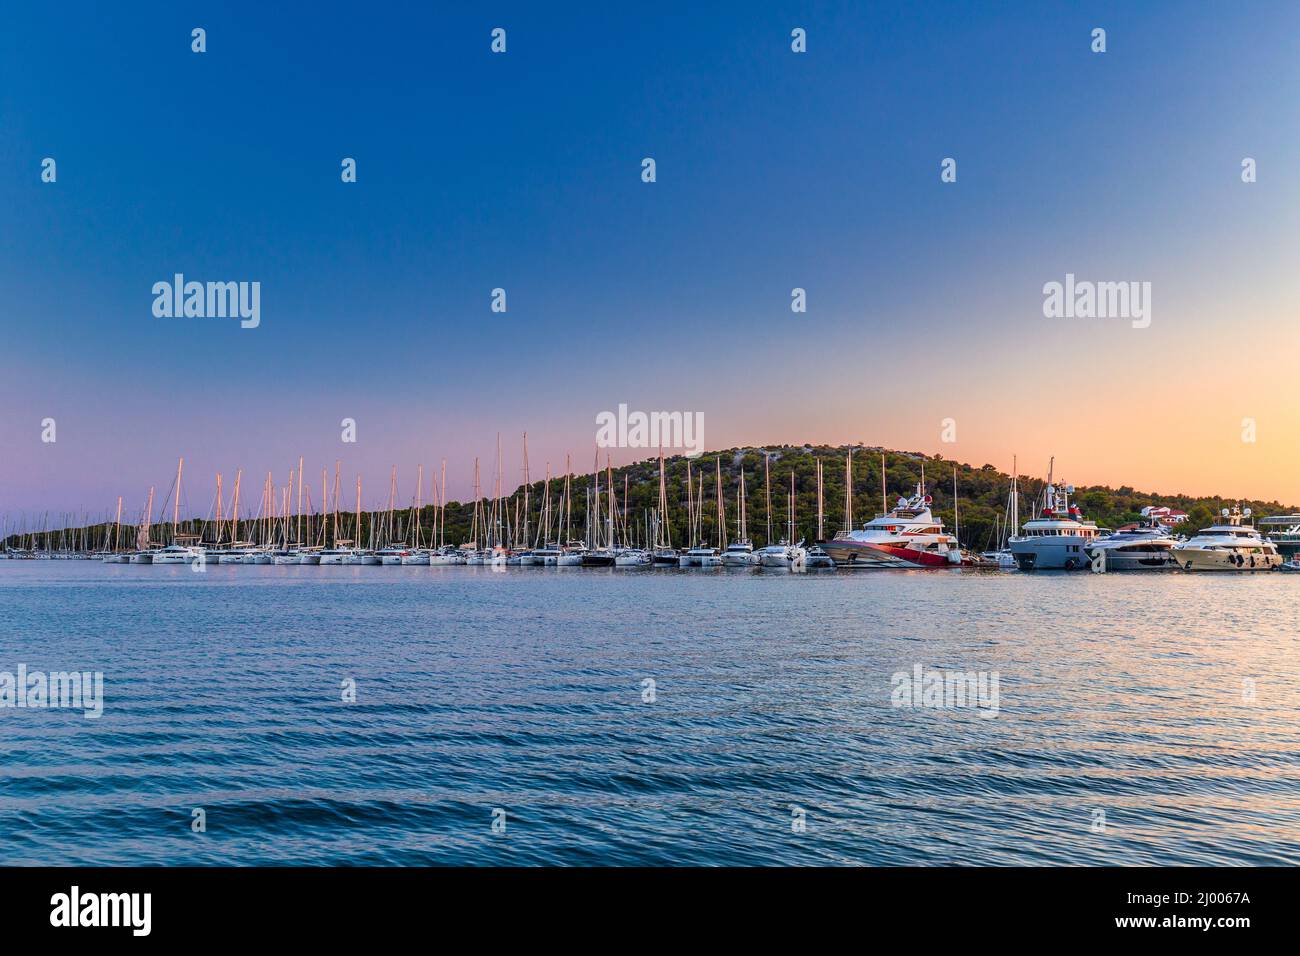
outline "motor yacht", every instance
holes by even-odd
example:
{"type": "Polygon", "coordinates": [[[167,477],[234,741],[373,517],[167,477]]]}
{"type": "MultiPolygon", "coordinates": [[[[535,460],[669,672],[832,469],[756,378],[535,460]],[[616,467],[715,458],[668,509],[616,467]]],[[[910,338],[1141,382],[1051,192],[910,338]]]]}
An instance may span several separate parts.
{"type": "Polygon", "coordinates": [[[751,542],[746,539],[729,543],[722,553],[722,565],[732,567],[753,567],[759,565],[759,555],[755,551],[751,542]]]}
{"type": "Polygon", "coordinates": [[[719,549],[706,546],[700,546],[690,549],[681,554],[679,558],[679,567],[686,568],[706,568],[722,566],[722,557],[719,549]]]}
{"type": "Polygon", "coordinates": [[[184,545],[177,543],[173,543],[152,553],[152,564],[158,565],[181,564],[192,564],[196,562],[207,562],[203,547],[184,545]]]}
{"type": "Polygon", "coordinates": [[[1254,527],[1242,523],[1251,515],[1250,509],[1222,509],[1220,522],[1172,548],[1173,558],[1184,571],[1238,571],[1242,572],[1272,570],[1284,564],[1276,544],[1264,539],[1254,527]]]}
{"type": "Polygon", "coordinates": [[[1088,567],[1091,563],[1086,550],[1103,534],[1093,521],[1084,519],[1079,508],[1069,502],[1075,488],[1071,485],[1056,486],[1052,478],[1053,467],[1049,467],[1048,481],[1043,493],[1039,515],[1023,523],[1021,534],[1010,537],[1009,547],[1021,571],[1046,570],[1076,570],[1088,567]]]}
{"type": "Polygon", "coordinates": [[[532,554],[537,564],[550,567],[557,566],[562,553],[561,549],[557,543],[549,543],[542,547],[535,549],[532,554]]]}
{"type": "Polygon", "coordinates": [[[815,546],[807,550],[807,569],[812,570],[834,569],[836,565],[834,560],[826,551],[822,546],[815,546]]]}
{"type": "Polygon", "coordinates": [[[1115,571],[1132,570],[1162,570],[1174,567],[1172,552],[1178,541],[1165,526],[1155,521],[1134,528],[1122,529],[1104,537],[1098,537],[1085,547],[1085,552],[1097,570],[1115,571]]]}
{"type": "Polygon", "coordinates": [[[856,569],[943,567],[973,563],[972,559],[961,551],[957,538],[943,530],[943,522],[932,514],[933,497],[925,493],[924,482],[919,482],[912,497],[899,497],[893,509],[866,522],[861,528],[837,533],[833,539],[821,546],[838,567],[856,569]]]}
{"type": "Polygon", "coordinates": [[[410,552],[403,544],[398,544],[379,549],[374,555],[379,559],[377,563],[389,566],[399,566],[404,563],[404,559],[410,552]]]}

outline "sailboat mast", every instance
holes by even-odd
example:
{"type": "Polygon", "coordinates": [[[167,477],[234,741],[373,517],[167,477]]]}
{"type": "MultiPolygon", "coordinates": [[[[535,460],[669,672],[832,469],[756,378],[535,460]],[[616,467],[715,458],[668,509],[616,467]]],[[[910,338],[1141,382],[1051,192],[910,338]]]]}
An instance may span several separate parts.
{"type": "Polygon", "coordinates": [[[530,478],[526,431],[523,435],[523,466],[524,484],[523,507],[523,520],[521,536],[522,546],[526,548],[529,544],[529,510],[530,478]]]}
{"type": "Polygon", "coordinates": [[[795,474],[792,467],[791,474],[791,482],[788,519],[789,525],[789,541],[792,546],[795,542],[795,474]]]}
{"type": "Polygon", "coordinates": [[[718,531],[718,547],[720,551],[725,550],[726,546],[725,521],[725,506],[722,485],[720,466],[720,456],[715,459],[716,471],[716,504],[718,531]]]}
{"type": "Polygon", "coordinates": [[[772,525],[771,516],[772,512],[771,501],[770,476],[770,455],[765,450],[764,455],[765,474],[766,522],[766,534],[765,545],[771,546],[772,541],[772,525]]]}
{"type": "Polygon", "coordinates": [[[174,538],[178,534],[179,504],[181,493],[182,484],[183,456],[178,461],[178,470],[176,484],[172,533],[174,538]]]}
{"type": "Polygon", "coordinates": [[[819,542],[824,540],[824,498],[823,475],[823,463],[820,457],[817,461],[817,539],[819,542]]]}
{"type": "Polygon", "coordinates": [[[242,469],[237,469],[232,511],[232,544],[238,541],[238,531],[239,509],[240,492],[242,473],[242,469]]]}
{"type": "Polygon", "coordinates": [[[216,507],[215,530],[215,543],[220,545],[223,527],[223,475],[219,472],[216,476],[216,507]]]}
{"type": "Polygon", "coordinates": [[[846,467],[845,524],[843,531],[848,532],[853,531],[853,499],[852,462],[853,449],[850,447],[847,454],[846,467]]]}
{"type": "Polygon", "coordinates": [[[881,476],[882,498],[882,514],[886,514],[889,510],[888,506],[886,486],[886,470],[885,455],[883,451],[881,454],[881,476]]]}

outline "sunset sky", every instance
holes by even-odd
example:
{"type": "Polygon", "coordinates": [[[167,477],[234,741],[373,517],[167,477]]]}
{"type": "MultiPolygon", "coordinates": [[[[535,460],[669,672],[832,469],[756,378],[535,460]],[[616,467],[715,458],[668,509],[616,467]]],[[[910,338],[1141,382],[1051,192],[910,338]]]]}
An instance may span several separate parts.
{"type": "MultiPolygon", "coordinates": [[[[404,499],[413,492],[415,466],[448,460],[451,498],[468,494],[475,454],[490,468],[498,430],[507,448],[507,478],[519,479],[519,434],[528,430],[533,474],[591,463],[597,413],[619,407],[703,413],[707,448],[806,442],[883,445],[1042,474],[1051,455],[1067,481],[1300,502],[1300,391],[1292,363],[1300,348],[1300,127],[1293,101],[1300,84],[1300,7],[1280,4],[764,4],[541,8],[536,3],[436,11],[425,3],[294,12],[250,4],[242,12],[181,4],[71,4],[15,6],[0,40],[0,514],[109,509],[122,494],[132,515],[186,456],[191,511],[206,513],[216,471],[285,479],[301,454],[318,485],[321,466],[366,475],[367,503],[386,499],[389,467],[397,464],[404,499]],[[249,330],[230,319],[154,317],[151,287],[179,272],[194,280],[261,282],[261,326],[249,330]],[[1120,318],[1044,318],[1042,288],[1072,273],[1081,280],[1151,282],[1151,327],[1120,318]],[[357,420],[357,444],[340,442],[341,419],[357,420]],[[340,182],[342,158],[357,159],[358,182],[340,182]],[[507,29],[507,53],[490,52],[492,28],[507,29]],[[207,29],[207,53],[191,53],[192,28],[207,29]],[[807,289],[807,313],[790,311],[792,288],[807,289]],[[807,53],[790,51],[792,28],[807,30],[807,53]],[[939,181],[944,157],[957,159],[957,182],[939,181]],[[508,312],[489,310],[494,287],[507,290],[508,312]],[[57,182],[41,182],[43,158],[57,160],[57,182]],[[642,158],[656,160],[657,182],[641,182],[642,158]],[[1258,182],[1242,183],[1243,158],[1256,160],[1258,182]],[[957,442],[941,442],[942,419],[956,420],[957,442]],[[1091,52],[1093,28],[1106,29],[1106,53],[1091,52]],[[57,422],[57,442],[41,442],[43,419],[57,422]],[[1253,419],[1257,441],[1243,442],[1243,419],[1253,419]]],[[[618,449],[615,465],[653,453],[618,449]]]]}

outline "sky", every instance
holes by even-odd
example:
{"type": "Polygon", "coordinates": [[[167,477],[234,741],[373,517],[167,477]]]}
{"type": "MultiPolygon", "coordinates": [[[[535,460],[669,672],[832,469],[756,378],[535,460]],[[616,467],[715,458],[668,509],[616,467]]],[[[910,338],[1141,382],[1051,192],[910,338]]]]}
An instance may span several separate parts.
{"type": "MultiPolygon", "coordinates": [[[[1300,396],[1290,362],[1297,349],[1299,6],[1153,3],[714,4],[597,5],[313,6],[309,14],[257,4],[25,4],[8,12],[0,56],[0,514],[111,510],[120,494],[134,515],[154,484],[163,495],[184,455],[189,510],[206,515],[217,472],[286,480],[302,455],[310,479],[339,460],[347,489],[363,474],[366,504],[384,502],[393,465],[403,501],[414,492],[416,466],[448,467],[449,498],[469,494],[475,455],[489,472],[501,432],[507,481],[520,478],[519,436],[528,431],[532,476],[591,464],[598,413],[619,407],[702,414],[705,447],[861,442],[1043,474],[1050,455],[1068,482],[1300,502],[1300,396]],[[154,316],[153,285],[181,272],[189,280],[260,282],[260,325],[223,318],[154,316]],[[1043,286],[1071,275],[1095,282],[1150,282],[1149,327],[1122,317],[1045,317],[1043,286]],[[343,158],[356,159],[357,182],[341,181],[343,158]],[[806,289],[807,312],[792,312],[792,289],[806,289]],[[792,29],[806,30],[806,53],[791,51],[792,29]],[[206,52],[191,51],[193,28],[206,30],[206,52]],[[956,182],[941,181],[943,159],[956,159],[956,182]],[[41,181],[44,158],[56,160],[56,182],[41,181]],[[506,312],[491,311],[494,288],[506,290],[506,312]],[[1255,159],[1257,181],[1242,182],[1244,158],[1255,159]],[[506,52],[491,52],[496,27],[506,30],[506,52]],[[344,418],[356,421],[356,442],[342,442],[344,418]],[[655,159],[655,182],[642,181],[644,158],[655,159]],[[1106,52],[1092,52],[1097,27],[1106,30],[1106,52]]],[[[655,451],[612,449],[615,465],[655,451]]]]}

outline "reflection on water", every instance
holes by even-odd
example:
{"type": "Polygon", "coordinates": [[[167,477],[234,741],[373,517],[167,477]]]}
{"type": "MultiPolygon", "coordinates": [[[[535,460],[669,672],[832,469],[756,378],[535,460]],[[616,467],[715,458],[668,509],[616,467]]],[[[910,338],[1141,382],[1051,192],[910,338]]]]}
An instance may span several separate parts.
{"type": "Polygon", "coordinates": [[[61,710],[0,709],[0,843],[7,863],[486,864],[1241,864],[1300,862],[1300,667],[1296,636],[1300,577],[882,572],[832,574],[397,567],[166,567],[0,561],[0,669],[102,670],[106,703],[100,720],[61,710]],[[923,669],[998,675],[997,717],[985,720],[977,708],[891,707],[892,675],[923,669]],[[193,809],[206,810],[207,833],[191,832],[193,809]],[[356,703],[342,702],[345,680],[355,680],[356,703]],[[505,833],[493,832],[493,809],[504,810],[505,833]]]}

